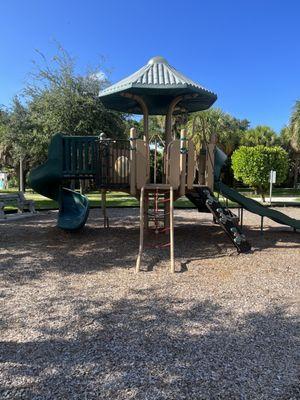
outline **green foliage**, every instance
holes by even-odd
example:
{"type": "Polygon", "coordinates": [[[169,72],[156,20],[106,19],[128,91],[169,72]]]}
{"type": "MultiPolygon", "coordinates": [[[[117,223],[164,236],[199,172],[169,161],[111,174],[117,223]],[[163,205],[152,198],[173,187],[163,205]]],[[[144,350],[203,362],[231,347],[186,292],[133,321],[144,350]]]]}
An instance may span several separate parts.
{"type": "Polygon", "coordinates": [[[26,94],[30,100],[29,107],[31,118],[37,130],[42,130],[45,134],[52,135],[53,133],[60,132],[64,134],[70,134],[89,135],[98,134],[103,131],[110,137],[115,138],[123,135],[125,128],[124,122],[120,115],[114,112],[107,110],[102,104],[98,96],[99,92],[108,82],[100,78],[96,72],[90,72],[84,76],[76,75],[74,62],[70,56],[61,48],[59,55],[55,57],[52,67],[46,66],[39,68],[38,73],[34,75],[36,84],[29,84],[25,90],[26,94]]]}
{"type": "Polygon", "coordinates": [[[126,123],[124,116],[118,113],[105,109],[98,95],[100,90],[108,84],[103,74],[97,74],[96,70],[90,71],[83,75],[76,74],[74,61],[65,50],[59,47],[58,53],[50,62],[40,53],[42,61],[41,65],[36,64],[36,70],[31,75],[31,79],[23,91],[24,98],[22,102],[17,96],[13,101],[12,107],[6,112],[2,111],[0,115],[0,137],[1,141],[0,162],[12,167],[16,168],[21,155],[23,160],[25,172],[46,159],[48,146],[52,136],[58,132],[68,135],[99,135],[102,131],[112,138],[125,138],[126,123]]]}
{"type": "Polygon", "coordinates": [[[276,134],[274,130],[267,126],[258,126],[254,128],[246,131],[245,131],[241,138],[241,145],[254,146],[261,145],[268,146],[272,146],[280,144],[280,139],[276,134]]]}
{"type": "Polygon", "coordinates": [[[231,155],[234,150],[239,146],[242,135],[249,125],[249,121],[235,118],[219,109],[211,109],[193,114],[189,117],[188,124],[188,131],[189,137],[191,137],[196,145],[197,150],[200,150],[203,140],[209,141],[212,134],[217,134],[218,138],[218,144],[227,155],[231,155]]]}
{"type": "Polygon", "coordinates": [[[293,180],[293,184],[294,188],[297,187],[298,182],[298,178],[300,171],[300,99],[295,103],[290,119],[289,124],[282,129],[280,134],[280,138],[282,146],[289,152],[291,160],[290,167],[290,184],[293,180]]]}
{"type": "Polygon", "coordinates": [[[5,110],[0,108],[0,167],[2,170],[5,166],[9,165],[10,159],[10,158],[9,152],[7,147],[6,139],[8,132],[8,128],[9,116],[8,111],[5,110]]]}
{"type": "MultiPolygon", "coordinates": [[[[156,173],[157,183],[162,183],[163,171],[163,153],[160,149],[159,151],[158,149],[157,154],[156,173]]],[[[154,162],[155,154],[154,156],[155,151],[154,149],[150,149],[150,170],[151,182],[154,182],[154,162]]]]}
{"type": "Polygon", "coordinates": [[[9,147],[12,154],[12,161],[13,167],[19,160],[21,155],[25,160],[30,154],[30,146],[33,142],[31,135],[33,128],[30,118],[29,112],[27,106],[21,103],[20,99],[17,97],[15,97],[9,114],[7,124],[7,128],[3,140],[7,147],[9,147]]]}
{"type": "Polygon", "coordinates": [[[229,157],[225,170],[225,179],[228,184],[232,184],[233,178],[232,171],[230,167],[230,157],[234,150],[239,146],[242,135],[249,125],[249,121],[237,119],[219,109],[212,109],[192,114],[189,118],[187,126],[188,128],[188,135],[194,142],[198,156],[198,164],[200,160],[200,150],[204,145],[204,141],[209,141],[212,134],[217,134],[218,138],[218,145],[229,157]]]}
{"type": "Polygon", "coordinates": [[[266,192],[269,186],[269,174],[271,170],[275,170],[277,174],[276,184],[280,184],[284,182],[287,176],[288,168],[288,155],[285,150],[278,146],[270,147],[260,145],[253,147],[242,146],[233,153],[232,158],[232,167],[234,172],[234,176],[237,180],[241,180],[245,184],[253,188],[263,196],[266,192]]]}
{"type": "MultiPolygon", "coordinates": [[[[149,119],[149,136],[150,138],[155,135],[159,134],[161,138],[165,139],[164,138],[165,132],[165,116],[150,116],[149,119]]],[[[141,120],[141,124],[143,121],[144,120],[141,120]]]]}
{"type": "Polygon", "coordinates": [[[279,138],[281,146],[288,151],[292,150],[291,149],[290,145],[291,137],[290,127],[287,125],[283,127],[280,132],[279,138]]]}
{"type": "Polygon", "coordinates": [[[289,151],[293,153],[300,153],[300,99],[295,103],[290,119],[289,124],[283,127],[280,133],[280,142],[283,147],[289,151]]]}
{"type": "Polygon", "coordinates": [[[290,120],[290,125],[289,125],[291,141],[291,145],[294,151],[298,153],[299,151],[300,153],[300,100],[297,100],[295,104],[293,110],[290,120]]]}

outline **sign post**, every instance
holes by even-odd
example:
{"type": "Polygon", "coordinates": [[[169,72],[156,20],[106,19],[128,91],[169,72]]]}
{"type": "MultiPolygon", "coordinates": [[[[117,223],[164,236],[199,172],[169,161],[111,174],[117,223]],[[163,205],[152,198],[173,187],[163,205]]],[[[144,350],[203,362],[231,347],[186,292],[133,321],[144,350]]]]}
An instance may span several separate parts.
{"type": "Polygon", "coordinates": [[[271,169],[269,178],[270,186],[270,206],[272,203],[272,192],[273,184],[276,183],[276,171],[272,170],[271,169]]]}

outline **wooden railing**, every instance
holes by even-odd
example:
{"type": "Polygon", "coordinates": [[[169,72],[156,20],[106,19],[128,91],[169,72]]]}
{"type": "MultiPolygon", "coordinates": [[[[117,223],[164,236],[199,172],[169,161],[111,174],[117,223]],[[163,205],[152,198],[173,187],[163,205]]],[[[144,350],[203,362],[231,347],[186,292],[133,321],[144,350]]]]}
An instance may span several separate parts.
{"type": "Polygon", "coordinates": [[[96,175],[96,183],[98,187],[103,188],[117,188],[115,189],[129,188],[130,184],[130,140],[115,140],[105,139],[98,142],[98,159],[96,175]]]}
{"type": "Polygon", "coordinates": [[[73,136],[69,137],[64,135],[62,144],[63,148],[63,173],[64,177],[69,178],[87,178],[95,176],[97,169],[98,151],[99,141],[97,137],[93,136],[73,136]]]}

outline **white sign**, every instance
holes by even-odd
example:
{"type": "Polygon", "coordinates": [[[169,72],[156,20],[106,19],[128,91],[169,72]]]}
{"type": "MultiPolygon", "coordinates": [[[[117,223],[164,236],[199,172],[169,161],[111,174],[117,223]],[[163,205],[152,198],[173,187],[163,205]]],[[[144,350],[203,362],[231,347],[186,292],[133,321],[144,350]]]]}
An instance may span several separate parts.
{"type": "Polygon", "coordinates": [[[8,176],[7,173],[3,172],[0,172],[0,190],[3,189],[7,189],[8,187],[8,178],[7,180],[8,176]]]}
{"type": "Polygon", "coordinates": [[[275,182],[276,184],[276,171],[272,170],[270,171],[269,182],[274,184],[275,182]]]}

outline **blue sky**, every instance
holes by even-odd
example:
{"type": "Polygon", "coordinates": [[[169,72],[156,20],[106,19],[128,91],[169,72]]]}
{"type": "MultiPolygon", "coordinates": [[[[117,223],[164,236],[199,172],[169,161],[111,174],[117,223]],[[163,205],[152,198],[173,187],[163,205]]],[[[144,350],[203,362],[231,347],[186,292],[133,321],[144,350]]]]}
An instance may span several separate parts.
{"type": "Polygon", "coordinates": [[[55,51],[54,40],[58,41],[77,59],[79,71],[84,71],[86,66],[98,64],[103,55],[106,60],[106,66],[112,70],[110,79],[114,82],[131,73],[146,63],[151,56],[162,55],[178,70],[218,94],[217,106],[237,117],[250,119],[252,127],[258,124],[269,125],[278,131],[287,122],[294,102],[300,98],[300,29],[299,24],[300,0],[251,0],[247,1],[239,0],[210,1],[194,0],[179,1],[175,0],[97,0],[74,1],[56,0],[32,0],[22,1],[11,0],[0,2],[0,104],[9,105],[11,97],[20,91],[28,73],[32,68],[32,61],[35,57],[35,48],[50,57],[55,51]]]}

